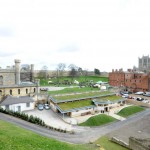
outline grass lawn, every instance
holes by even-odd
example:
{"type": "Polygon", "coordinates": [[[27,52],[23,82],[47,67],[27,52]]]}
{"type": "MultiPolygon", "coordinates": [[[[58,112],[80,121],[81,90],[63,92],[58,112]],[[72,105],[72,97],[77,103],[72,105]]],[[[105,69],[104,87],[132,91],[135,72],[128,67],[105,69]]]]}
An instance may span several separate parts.
{"type": "Polygon", "coordinates": [[[112,93],[108,91],[103,91],[105,92],[86,92],[88,93],[85,92],[77,94],[78,93],[74,94],[76,93],[72,93],[72,95],[67,95],[55,96],[51,95],[54,99],[59,100],[69,100],[82,98],[87,97],[100,96],[109,94],[113,94],[112,93]]]}
{"type": "Polygon", "coordinates": [[[61,90],[53,91],[51,91],[47,92],[51,95],[62,94],[71,93],[82,92],[86,92],[99,91],[99,88],[94,88],[86,87],[82,88],[76,87],[72,87],[74,88],[65,88],[61,90]]]}
{"type": "Polygon", "coordinates": [[[91,126],[89,127],[96,126],[100,126],[114,121],[118,121],[116,119],[112,117],[105,114],[99,114],[101,115],[97,115],[93,117],[90,117],[87,121],[80,124],[78,125],[83,126],[91,126]]]}
{"type": "Polygon", "coordinates": [[[122,97],[114,95],[110,96],[108,96],[100,98],[101,99],[97,98],[96,101],[100,102],[103,101],[108,101],[106,100],[113,101],[117,101],[123,99],[122,97]]]}
{"type": "Polygon", "coordinates": [[[96,141],[95,140],[95,144],[99,144],[106,150],[128,150],[128,149],[117,144],[109,140],[108,137],[104,136],[100,138],[96,141]]]}
{"type": "MultiPolygon", "coordinates": [[[[101,81],[106,82],[108,82],[108,77],[104,77],[94,76],[82,76],[78,77],[74,77],[73,80],[73,81],[76,80],[80,82],[90,82],[88,81],[93,80],[93,82],[101,81]]],[[[53,84],[48,84],[48,81],[52,81],[53,83],[57,83],[58,81],[58,79],[56,78],[47,79],[47,80],[43,78],[39,78],[40,80],[40,85],[43,86],[56,86],[53,84]]],[[[69,80],[67,81],[72,82],[72,77],[68,76],[69,77],[59,77],[59,82],[61,83],[65,81],[63,80],[69,80]]],[[[61,84],[58,86],[64,86],[64,83],[63,85],[61,84]]]]}
{"type": "Polygon", "coordinates": [[[81,108],[82,107],[94,105],[92,101],[93,100],[81,100],[79,101],[70,102],[64,103],[58,103],[58,106],[63,110],[68,110],[76,108],[81,108]]]}
{"type": "Polygon", "coordinates": [[[144,108],[139,106],[131,106],[123,108],[120,112],[117,113],[117,115],[119,115],[123,117],[127,117],[131,115],[144,110],[144,108]]]}
{"type": "Polygon", "coordinates": [[[93,145],[87,144],[81,145],[69,144],[64,142],[60,142],[56,140],[41,136],[32,132],[16,126],[14,125],[0,120],[0,149],[3,150],[90,150],[95,148],[95,146],[93,145]]]}

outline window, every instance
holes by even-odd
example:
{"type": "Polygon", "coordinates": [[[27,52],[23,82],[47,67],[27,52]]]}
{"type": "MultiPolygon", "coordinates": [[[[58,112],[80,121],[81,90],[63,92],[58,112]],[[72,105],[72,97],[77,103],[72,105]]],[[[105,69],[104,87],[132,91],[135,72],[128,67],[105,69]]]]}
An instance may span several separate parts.
{"type": "Polygon", "coordinates": [[[0,85],[3,85],[3,76],[0,76],[0,85]]]}
{"type": "Polygon", "coordinates": [[[26,107],[30,107],[30,103],[26,103],[26,107]]]}
{"type": "Polygon", "coordinates": [[[28,89],[26,89],[26,94],[28,94],[28,89]]]}
{"type": "Polygon", "coordinates": [[[2,95],[2,90],[0,90],[0,95],[2,95]]]}
{"type": "Polygon", "coordinates": [[[34,94],[36,90],[34,87],[34,94]]]}
{"type": "Polygon", "coordinates": [[[20,94],[20,89],[18,89],[18,94],[20,94]]]}
{"type": "Polygon", "coordinates": [[[12,90],[10,90],[10,95],[12,95],[12,90]]]}

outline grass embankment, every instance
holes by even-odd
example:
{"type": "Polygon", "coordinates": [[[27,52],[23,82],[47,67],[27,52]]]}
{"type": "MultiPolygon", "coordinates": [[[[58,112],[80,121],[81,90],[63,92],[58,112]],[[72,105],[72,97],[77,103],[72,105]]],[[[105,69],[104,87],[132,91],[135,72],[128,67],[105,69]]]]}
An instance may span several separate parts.
{"type": "Polygon", "coordinates": [[[83,126],[91,126],[89,127],[96,126],[100,126],[114,121],[118,121],[116,119],[112,117],[105,114],[99,114],[101,115],[97,115],[93,117],[90,117],[87,121],[80,124],[78,125],[83,126]]]}
{"type": "Polygon", "coordinates": [[[77,145],[60,142],[56,140],[41,136],[32,132],[21,128],[6,122],[0,120],[0,149],[3,150],[86,150],[95,149],[91,147],[93,146],[92,145],[77,145]],[[90,148],[88,147],[90,146],[90,148]]]}
{"type": "Polygon", "coordinates": [[[122,116],[123,117],[127,117],[134,114],[139,112],[145,110],[143,107],[137,106],[131,106],[124,108],[119,112],[116,114],[122,116]]]}
{"type": "Polygon", "coordinates": [[[94,144],[86,144],[80,145],[70,144],[62,142],[60,142],[56,140],[41,136],[25,129],[18,127],[14,125],[0,120],[0,149],[5,150],[28,150],[26,149],[33,150],[96,150],[100,149],[96,147],[95,144],[100,144],[106,150],[127,150],[127,149],[110,141],[109,140],[106,136],[102,137],[96,141],[95,140],[94,144]]]}
{"type": "Polygon", "coordinates": [[[68,93],[68,96],[66,92],[66,95],[61,95],[55,96],[51,95],[54,99],[59,100],[67,100],[78,99],[83,98],[96,96],[100,96],[110,94],[112,94],[112,92],[106,91],[102,92],[98,91],[100,92],[85,92],[81,93],[83,92],[76,94],[78,93],[74,94],[76,93],[73,93],[69,95],[68,93]]]}
{"type": "MultiPolygon", "coordinates": [[[[59,77],[59,79],[55,77],[56,78],[47,79],[41,78],[37,78],[40,79],[40,85],[43,86],[55,86],[53,83],[55,83],[57,86],[58,81],[60,83],[62,83],[66,80],[70,82],[74,82],[72,81],[76,80],[80,82],[90,82],[88,81],[93,80],[93,82],[101,81],[106,82],[108,82],[108,77],[104,77],[94,76],[85,76],[75,77],[73,78],[69,76],[65,77],[59,77]],[[52,83],[52,84],[48,84],[48,81],[52,81],[52,83]]],[[[65,86],[64,84],[59,84],[59,86],[65,86]]],[[[69,85],[66,85],[66,87],[67,86],[69,85]]]]}
{"type": "Polygon", "coordinates": [[[95,144],[99,144],[106,150],[128,150],[128,149],[117,144],[109,140],[108,137],[104,136],[100,138],[96,141],[95,140],[95,144]]]}

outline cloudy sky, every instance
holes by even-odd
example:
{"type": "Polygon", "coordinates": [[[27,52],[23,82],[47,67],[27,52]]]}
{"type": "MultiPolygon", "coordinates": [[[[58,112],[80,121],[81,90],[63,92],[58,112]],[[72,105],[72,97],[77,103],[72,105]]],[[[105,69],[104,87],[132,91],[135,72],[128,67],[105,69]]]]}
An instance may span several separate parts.
{"type": "Polygon", "coordinates": [[[150,54],[150,0],[0,0],[0,66],[5,67],[5,66],[14,64],[14,59],[20,59],[23,64],[35,64],[35,69],[41,69],[45,64],[50,69],[55,69],[59,63],[65,63],[66,65],[73,64],[84,69],[93,70],[97,68],[101,71],[111,71],[112,68],[116,69],[123,68],[124,70],[138,65],[138,57],[150,54]]]}

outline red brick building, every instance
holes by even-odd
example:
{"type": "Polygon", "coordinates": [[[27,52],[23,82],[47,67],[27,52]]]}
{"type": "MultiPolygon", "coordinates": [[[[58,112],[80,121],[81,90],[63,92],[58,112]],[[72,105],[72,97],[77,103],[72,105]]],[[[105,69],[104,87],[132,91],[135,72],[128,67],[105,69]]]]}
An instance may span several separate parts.
{"type": "Polygon", "coordinates": [[[113,71],[109,73],[109,84],[112,86],[119,86],[117,87],[123,86],[130,90],[131,91],[135,92],[138,91],[150,91],[150,74],[140,73],[132,71],[134,70],[129,69],[125,72],[121,69],[119,70],[111,70],[113,71]]]}

